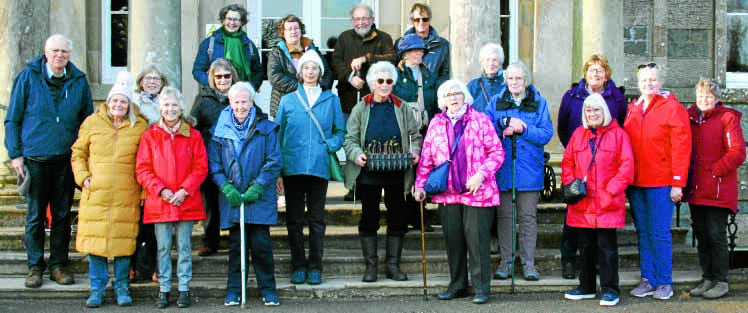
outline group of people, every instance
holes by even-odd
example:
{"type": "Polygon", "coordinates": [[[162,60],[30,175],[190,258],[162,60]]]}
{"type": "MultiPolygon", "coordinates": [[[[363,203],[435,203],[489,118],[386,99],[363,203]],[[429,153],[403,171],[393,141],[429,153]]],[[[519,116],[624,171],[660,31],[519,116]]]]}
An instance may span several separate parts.
{"type": "MultiPolygon", "coordinates": [[[[347,161],[343,169],[345,185],[362,203],[358,230],[365,267],[362,282],[378,281],[378,237],[382,193],[388,215],[385,245],[386,278],[401,282],[409,278],[399,267],[408,223],[427,231],[430,225],[421,223],[420,202],[436,202],[449,260],[449,286],[437,298],[447,300],[473,295],[473,303],[482,304],[489,300],[491,279],[508,279],[514,275],[514,214],[518,222],[519,258],[524,280],[541,279],[535,263],[538,197],[543,187],[544,147],[554,135],[547,101],[532,83],[531,70],[520,61],[503,68],[503,47],[490,43],[480,50],[481,75],[467,84],[450,79],[449,44],[431,25],[431,7],[416,2],[409,11],[413,27],[394,43],[388,34],[376,28],[372,8],[360,3],[350,10],[352,29],[340,34],[329,64],[306,34],[303,20],[291,14],[278,22],[278,42],[269,54],[268,77],[273,88],[268,115],[254,103],[263,75],[256,46],[242,29],[249,13],[236,3],[222,8],[218,18],[222,25],[201,43],[191,72],[201,88],[188,115],[180,91],[171,86],[156,65],[149,65],[135,78],[121,71],[106,100],[95,113],[86,76],[69,61],[73,42],[59,34],[47,38],[44,55],[35,59],[16,78],[7,115],[5,145],[19,177],[34,181],[27,198],[26,235],[29,274],[24,284],[31,289],[41,287],[43,271],[50,269],[50,278],[62,285],[75,283],[67,268],[70,233],[70,209],[75,185],[82,189],[76,250],[89,254],[90,295],[86,307],[101,307],[109,279],[107,258],[114,258],[114,290],[117,305],[131,305],[130,277],[156,278],[159,284],[158,308],[170,306],[172,237],[176,238],[178,307],[189,307],[192,272],[191,234],[194,222],[203,220],[205,234],[198,256],[210,256],[218,250],[221,229],[229,231],[226,307],[241,304],[243,265],[250,256],[264,305],[278,305],[270,226],[278,223],[277,193],[286,192],[286,217],[293,284],[321,285],[326,224],[325,201],[336,152],[343,147],[347,161]],[[404,155],[408,165],[394,169],[372,167],[373,157],[383,151],[404,155]],[[48,205],[52,214],[49,264],[44,263],[44,211],[48,205]],[[446,163],[445,189],[436,193],[426,186],[446,163]],[[501,260],[494,272],[491,259],[491,237],[497,242],[501,260]],[[305,217],[309,228],[307,256],[303,232],[305,217]],[[337,79],[337,96],[330,90],[337,79]]],[[[637,73],[641,97],[627,106],[622,92],[610,78],[612,73],[604,55],[593,55],[584,63],[583,78],[564,94],[558,118],[558,136],[566,149],[561,163],[563,184],[584,178],[587,194],[581,201],[569,205],[562,241],[563,277],[576,278],[576,249],[581,257],[580,286],[564,294],[568,300],[595,298],[595,275],[598,264],[603,305],[617,305],[620,296],[616,228],[624,227],[627,196],[637,231],[642,281],[630,294],[666,299],[672,296],[672,263],[670,226],[675,202],[689,201],[704,279],[690,294],[712,299],[728,293],[725,228],[728,215],[737,211],[737,168],[745,159],[745,144],[740,126],[740,113],[719,103],[719,86],[707,79],[696,86],[697,103],[686,111],[674,95],[660,90],[659,67],[653,63],[640,66],[637,73]]]]}

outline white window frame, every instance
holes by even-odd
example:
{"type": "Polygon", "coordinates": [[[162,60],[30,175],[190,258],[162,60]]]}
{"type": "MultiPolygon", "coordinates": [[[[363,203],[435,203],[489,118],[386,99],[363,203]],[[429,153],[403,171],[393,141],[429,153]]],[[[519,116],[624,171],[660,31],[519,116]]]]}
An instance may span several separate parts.
{"type": "MultiPolygon", "coordinates": [[[[726,88],[731,89],[748,89],[748,73],[744,72],[726,72],[726,88]]],[[[725,15],[748,15],[748,13],[729,13],[729,12],[725,15]]]]}
{"type": "Polygon", "coordinates": [[[111,16],[113,12],[111,10],[111,0],[102,0],[101,7],[101,21],[102,25],[101,30],[102,30],[101,41],[102,51],[101,58],[102,56],[101,65],[101,84],[112,84],[116,78],[116,74],[120,71],[127,70],[127,67],[115,67],[111,66],[111,58],[112,54],[111,43],[111,16]]]}
{"type": "Polygon", "coordinates": [[[510,64],[519,60],[518,32],[519,0],[509,0],[510,3],[509,8],[509,21],[510,25],[509,40],[509,58],[510,64]]]}

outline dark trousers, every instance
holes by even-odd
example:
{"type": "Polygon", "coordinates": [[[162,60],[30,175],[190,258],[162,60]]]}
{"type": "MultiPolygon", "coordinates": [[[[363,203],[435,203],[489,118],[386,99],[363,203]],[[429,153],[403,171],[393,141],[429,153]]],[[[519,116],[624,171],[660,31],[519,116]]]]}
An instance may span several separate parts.
{"type": "Polygon", "coordinates": [[[407,231],[407,224],[404,213],[404,208],[405,200],[403,183],[388,185],[370,185],[359,183],[355,186],[359,189],[357,192],[361,200],[362,206],[362,213],[358,229],[361,236],[376,236],[379,227],[380,213],[380,205],[382,194],[382,190],[384,190],[384,200],[387,213],[387,236],[403,236],[407,231]]]}
{"type": "Polygon", "coordinates": [[[286,199],[286,226],[288,233],[289,246],[291,253],[291,262],[294,271],[299,269],[322,270],[322,261],[324,250],[324,239],[326,227],[326,214],[325,207],[328,184],[327,180],[319,177],[307,175],[295,175],[291,176],[283,176],[283,183],[286,199]],[[305,207],[307,211],[306,218],[308,220],[309,234],[309,258],[305,258],[305,248],[303,231],[305,214],[305,207]]]}
{"type": "Polygon", "coordinates": [[[143,207],[141,207],[138,234],[137,234],[135,251],[130,260],[131,269],[137,273],[142,278],[150,279],[156,269],[157,263],[156,254],[157,256],[157,244],[154,227],[154,224],[143,224],[142,220],[143,216],[143,207]]]}
{"type": "Polygon", "coordinates": [[[44,259],[45,233],[44,224],[48,204],[52,217],[50,233],[50,246],[49,269],[52,270],[67,264],[69,259],[69,247],[71,236],[70,211],[72,204],[75,184],[69,158],[52,162],[38,162],[26,158],[25,163],[29,169],[27,174],[32,179],[27,199],[27,213],[25,219],[25,243],[29,269],[34,268],[42,270],[47,269],[44,259]]]}
{"type": "Polygon", "coordinates": [[[578,236],[578,245],[580,253],[581,262],[581,266],[579,278],[580,284],[580,289],[589,293],[595,293],[596,279],[596,265],[599,261],[599,272],[601,289],[604,294],[606,291],[613,290],[620,295],[619,280],[619,261],[617,237],[616,229],[596,228],[598,229],[586,228],[576,228],[578,236]]]}
{"type": "MultiPolygon", "coordinates": [[[[271,238],[270,237],[269,225],[245,224],[245,243],[248,253],[245,253],[246,258],[244,263],[248,266],[250,253],[259,291],[262,297],[276,294],[276,282],[274,274],[274,263],[271,238]]],[[[241,236],[240,227],[238,224],[229,229],[229,257],[227,287],[227,295],[232,296],[241,296],[241,282],[242,278],[241,271],[241,236]]]]}
{"type": "Polygon", "coordinates": [[[729,257],[727,243],[726,230],[728,218],[731,211],[725,208],[696,205],[689,205],[692,222],[693,231],[697,241],[697,246],[699,261],[703,273],[702,278],[718,282],[727,282],[727,278],[729,267],[729,257]]]}
{"type": "Polygon", "coordinates": [[[439,212],[447,253],[450,275],[449,290],[465,290],[468,286],[468,262],[469,260],[470,278],[476,294],[489,294],[492,275],[491,267],[492,267],[490,252],[490,229],[494,219],[495,207],[475,207],[459,204],[439,204],[439,212]]]}
{"type": "Polygon", "coordinates": [[[566,217],[564,223],[562,230],[561,246],[560,250],[561,254],[561,259],[562,265],[569,263],[575,264],[578,247],[578,231],[576,227],[568,226],[566,223],[566,217]]]}
{"type": "Polygon", "coordinates": [[[200,189],[203,200],[203,204],[206,212],[206,220],[203,221],[204,234],[203,239],[203,247],[207,247],[217,251],[220,240],[220,213],[218,199],[219,192],[218,188],[212,180],[206,179],[201,185],[200,189]]]}

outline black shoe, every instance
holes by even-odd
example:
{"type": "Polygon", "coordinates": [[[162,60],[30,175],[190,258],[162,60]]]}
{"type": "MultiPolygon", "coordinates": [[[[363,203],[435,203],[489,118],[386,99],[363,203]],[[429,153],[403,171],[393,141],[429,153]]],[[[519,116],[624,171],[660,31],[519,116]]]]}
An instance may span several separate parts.
{"type": "Polygon", "coordinates": [[[167,292],[159,292],[159,295],[157,305],[158,308],[161,309],[167,308],[169,304],[169,299],[168,301],[169,295],[169,293],[167,292]]]}
{"type": "Polygon", "coordinates": [[[576,278],[576,274],[575,267],[574,263],[564,263],[562,269],[562,277],[565,279],[574,279],[576,278]]]}
{"type": "Polygon", "coordinates": [[[354,201],[354,194],[353,190],[349,190],[347,194],[345,194],[343,198],[345,202],[346,201],[354,201]]]}
{"type": "Polygon", "coordinates": [[[467,297],[468,295],[467,291],[465,289],[459,290],[452,290],[450,289],[437,295],[438,299],[443,300],[454,300],[452,299],[467,297]]]}
{"type": "Polygon", "coordinates": [[[191,302],[190,303],[189,292],[187,291],[180,291],[179,293],[179,297],[177,303],[179,308],[186,308],[190,306],[191,302]]]}

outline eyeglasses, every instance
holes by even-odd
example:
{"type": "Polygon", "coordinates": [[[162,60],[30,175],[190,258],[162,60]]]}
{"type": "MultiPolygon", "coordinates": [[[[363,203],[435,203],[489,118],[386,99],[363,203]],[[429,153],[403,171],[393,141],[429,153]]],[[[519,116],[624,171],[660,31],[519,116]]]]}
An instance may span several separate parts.
{"type": "Polygon", "coordinates": [[[430,21],[430,17],[422,17],[420,18],[411,18],[411,21],[415,23],[422,22],[424,23],[428,23],[430,21]]]}
{"type": "Polygon", "coordinates": [[[300,28],[298,27],[292,27],[288,28],[285,28],[285,31],[290,32],[296,31],[300,31],[300,28]]]}
{"type": "Polygon", "coordinates": [[[454,93],[449,93],[444,95],[445,98],[447,98],[455,96],[462,96],[464,95],[463,92],[452,92],[454,93]]]}
{"type": "Polygon", "coordinates": [[[371,19],[371,17],[351,17],[352,21],[358,22],[367,21],[371,19]]]}
{"type": "Polygon", "coordinates": [[[380,78],[376,80],[377,83],[381,85],[385,83],[388,85],[392,85],[394,82],[394,80],[390,78],[386,79],[385,79],[380,78]]]}
{"type": "Polygon", "coordinates": [[[70,50],[62,49],[49,49],[48,51],[53,54],[69,54],[70,52],[70,50]]]}
{"type": "Polygon", "coordinates": [[[230,79],[232,78],[232,74],[228,73],[229,74],[216,74],[214,75],[215,79],[230,79]]]}
{"type": "Polygon", "coordinates": [[[603,69],[594,68],[590,68],[589,70],[588,68],[588,72],[593,73],[600,74],[605,73],[605,70],[603,69]]]}
{"type": "Polygon", "coordinates": [[[225,21],[232,22],[241,22],[241,18],[235,18],[227,17],[226,16],[225,21]]]}
{"type": "Polygon", "coordinates": [[[651,63],[643,64],[638,65],[637,70],[640,70],[646,68],[656,68],[657,66],[657,64],[652,62],[651,63]]]}
{"type": "Polygon", "coordinates": [[[161,79],[159,76],[146,76],[142,79],[145,81],[159,81],[160,83],[161,79]]]}

